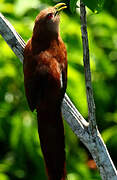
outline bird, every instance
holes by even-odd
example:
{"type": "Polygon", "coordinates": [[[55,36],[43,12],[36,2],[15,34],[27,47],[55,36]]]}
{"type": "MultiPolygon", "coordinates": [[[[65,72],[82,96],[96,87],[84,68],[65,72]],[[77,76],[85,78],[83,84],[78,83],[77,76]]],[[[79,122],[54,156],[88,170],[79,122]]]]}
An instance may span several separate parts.
{"type": "Polygon", "coordinates": [[[41,148],[44,157],[45,167],[48,179],[49,180],[66,180],[66,169],[65,146],[65,141],[64,128],[61,110],[62,103],[67,86],[67,54],[66,47],[60,35],[59,25],[60,23],[60,12],[67,7],[65,3],[59,3],[54,6],[41,10],[37,16],[35,20],[32,36],[28,41],[25,47],[24,52],[23,68],[24,76],[24,87],[26,96],[30,110],[32,111],[36,110],[37,114],[38,130],[41,148]]]}

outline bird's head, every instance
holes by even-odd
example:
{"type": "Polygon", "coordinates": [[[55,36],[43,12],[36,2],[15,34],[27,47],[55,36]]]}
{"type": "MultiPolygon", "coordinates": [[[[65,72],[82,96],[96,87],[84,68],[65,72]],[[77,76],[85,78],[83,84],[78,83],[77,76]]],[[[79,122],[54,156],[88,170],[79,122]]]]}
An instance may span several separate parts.
{"type": "Polygon", "coordinates": [[[59,27],[60,17],[59,15],[61,11],[62,10],[68,7],[66,5],[65,3],[60,3],[52,7],[50,7],[46,9],[42,10],[36,18],[35,22],[34,31],[33,30],[34,34],[36,30],[36,33],[41,32],[53,32],[57,33],[59,31],[59,27]]]}

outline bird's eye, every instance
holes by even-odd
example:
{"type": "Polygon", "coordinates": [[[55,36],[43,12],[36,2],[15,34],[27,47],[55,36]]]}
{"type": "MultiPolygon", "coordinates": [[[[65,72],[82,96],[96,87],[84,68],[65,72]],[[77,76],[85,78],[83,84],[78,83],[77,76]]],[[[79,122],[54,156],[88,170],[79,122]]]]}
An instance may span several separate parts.
{"type": "Polygon", "coordinates": [[[53,13],[49,13],[47,16],[48,20],[49,19],[53,18],[53,13]]]}

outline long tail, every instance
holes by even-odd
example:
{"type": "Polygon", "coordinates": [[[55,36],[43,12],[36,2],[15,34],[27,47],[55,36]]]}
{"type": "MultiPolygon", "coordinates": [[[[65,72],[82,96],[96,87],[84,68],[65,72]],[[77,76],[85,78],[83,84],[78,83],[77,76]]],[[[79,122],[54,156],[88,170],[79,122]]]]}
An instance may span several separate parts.
{"type": "Polygon", "coordinates": [[[65,180],[66,175],[65,162],[65,150],[64,133],[63,121],[62,119],[61,110],[57,110],[56,112],[47,112],[42,111],[42,112],[37,110],[38,124],[38,128],[41,146],[44,157],[48,176],[48,180],[65,180]]]}

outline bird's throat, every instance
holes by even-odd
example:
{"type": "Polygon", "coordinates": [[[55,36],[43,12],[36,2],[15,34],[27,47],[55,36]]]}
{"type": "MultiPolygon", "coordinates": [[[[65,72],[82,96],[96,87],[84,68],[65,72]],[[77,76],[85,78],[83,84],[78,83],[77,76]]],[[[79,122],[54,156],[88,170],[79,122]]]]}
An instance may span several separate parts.
{"type": "Polygon", "coordinates": [[[32,39],[32,47],[34,54],[37,53],[41,53],[39,52],[44,51],[50,47],[53,41],[55,42],[56,41],[57,43],[60,35],[59,36],[59,32],[53,32],[47,31],[45,32],[38,32],[38,34],[33,34],[32,39]]]}

